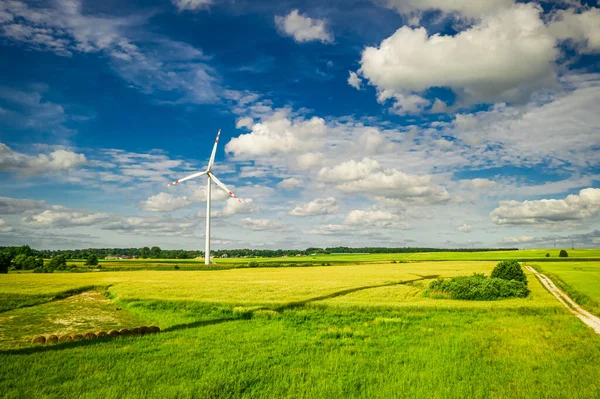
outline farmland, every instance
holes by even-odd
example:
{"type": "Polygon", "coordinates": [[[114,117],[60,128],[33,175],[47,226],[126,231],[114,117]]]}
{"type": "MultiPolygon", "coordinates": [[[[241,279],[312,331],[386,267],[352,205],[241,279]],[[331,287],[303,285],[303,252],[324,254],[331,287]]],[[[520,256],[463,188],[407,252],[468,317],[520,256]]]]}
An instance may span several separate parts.
{"type": "MultiPolygon", "coordinates": [[[[400,263],[376,262],[371,256],[343,255],[348,265],[252,268],[197,271],[182,269],[43,274],[13,273],[0,277],[0,298],[7,304],[0,314],[0,395],[7,397],[301,397],[419,397],[426,398],[467,397],[477,398],[500,397],[598,397],[600,393],[600,337],[569,313],[527,272],[531,293],[527,298],[492,301],[464,301],[430,298],[422,294],[434,278],[483,273],[489,275],[496,262],[488,260],[464,260],[472,254],[460,254],[464,259],[400,263]],[[161,326],[162,334],[67,343],[37,347],[29,344],[33,335],[137,326],[143,324],[161,326]]],[[[593,297],[594,285],[584,288],[587,277],[572,279],[565,271],[582,267],[591,276],[598,276],[600,261],[543,262],[538,265],[544,272],[560,274],[567,283],[593,297]]],[[[121,261],[143,265],[143,260],[121,261]]],[[[597,257],[597,251],[590,251],[589,258],[597,257]]]]}

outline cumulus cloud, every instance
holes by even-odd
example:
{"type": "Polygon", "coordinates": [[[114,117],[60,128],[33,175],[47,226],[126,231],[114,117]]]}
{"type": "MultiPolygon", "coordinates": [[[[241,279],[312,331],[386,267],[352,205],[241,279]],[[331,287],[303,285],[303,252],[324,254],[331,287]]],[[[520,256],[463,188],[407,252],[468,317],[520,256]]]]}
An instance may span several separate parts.
{"type": "Polygon", "coordinates": [[[36,214],[25,216],[22,220],[23,224],[33,228],[57,228],[87,226],[92,226],[111,219],[115,216],[107,213],[100,213],[85,211],[74,210],[61,206],[54,206],[36,214]]]}
{"type": "Polygon", "coordinates": [[[393,228],[407,229],[411,227],[406,224],[400,222],[401,218],[399,215],[389,212],[381,210],[352,210],[344,220],[344,225],[353,226],[374,226],[380,228],[393,228]]]}
{"type": "Polygon", "coordinates": [[[316,199],[305,204],[297,206],[291,210],[289,214],[295,216],[303,216],[301,217],[311,216],[333,214],[338,211],[338,201],[333,197],[327,197],[329,198],[316,199]]]}
{"type": "Polygon", "coordinates": [[[393,99],[399,104],[395,108],[409,112],[423,109],[425,102],[413,96],[432,87],[449,87],[466,103],[491,102],[502,100],[514,100],[528,97],[532,89],[555,79],[554,62],[558,55],[555,38],[548,30],[540,17],[541,10],[539,6],[530,3],[515,5],[487,16],[475,25],[453,36],[436,34],[429,36],[425,28],[402,27],[376,47],[368,47],[363,51],[359,73],[379,90],[380,100],[393,99]]]}
{"type": "Polygon", "coordinates": [[[293,37],[296,42],[300,43],[312,41],[319,41],[323,43],[329,43],[333,42],[333,34],[327,29],[325,20],[318,19],[314,19],[302,14],[300,14],[298,10],[292,10],[287,16],[275,16],[275,22],[280,31],[285,35],[293,37]]]}
{"type": "Polygon", "coordinates": [[[558,11],[554,16],[554,20],[549,25],[550,32],[561,40],[569,40],[581,48],[585,53],[596,53],[600,51],[600,8],[591,8],[591,9],[578,13],[571,9],[558,11]]]}
{"type": "Polygon", "coordinates": [[[149,197],[147,200],[139,202],[142,209],[155,212],[171,212],[177,210],[182,209],[188,206],[192,203],[191,199],[185,196],[181,197],[175,197],[169,194],[163,192],[156,195],[149,197]]]}
{"type": "Polygon", "coordinates": [[[308,152],[310,153],[306,153],[299,155],[296,159],[297,165],[300,169],[304,170],[309,169],[313,167],[321,165],[323,162],[324,158],[322,154],[318,153],[308,152]]]}
{"type": "Polygon", "coordinates": [[[154,235],[180,237],[191,237],[196,224],[195,220],[158,216],[134,216],[130,217],[124,217],[101,224],[100,228],[105,230],[116,231],[120,233],[135,235],[154,235]]]}
{"type": "Polygon", "coordinates": [[[402,14],[408,14],[416,11],[439,10],[445,13],[458,13],[467,17],[475,18],[494,13],[510,7],[514,4],[514,0],[488,0],[484,1],[476,0],[458,0],[450,1],[428,0],[387,0],[387,6],[396,10],[402,14]]]}
{"type": "Polygon", "coordinates": [[[534,237],[528,236],[518,236],[514,237],[504,237],[502,241],[503,243],[508,244],[513,244],[528,243],[534,241],[534,237]]]}
{"type": "Polygon", "coordinates": [[[28,199],[18,199],[6,197],[0,197],[0,214],[5,215],[18,214],[22,214],[26,212],[39,210],[44,209],[48,206],[45,201],[41,201],[28,199]]]}
{"type": "Polygon", "coordinates": [[[479,190],[484,190],[493,188],[497,186],[496,182],[488,179],[482,178],[474,178],[476,179],[465,180],[461,180],[460,183],[461,187],[479,190]]]}
{"type": "Polygon", "coordinates": [[[316,117],[306,120],[301,118],[291,119],[287,110],[278,110],[265,120],[252,126],[252,131],[232,139],[225,147],[226,152],[233,153],[236,157],[267,155],[277,153],[295,153],[307,151],[321,146],[325,143],[321,140],[327,130],[324,119],[316,117]]]}
{"type": "Polygon", "coordinates": [[[88,163],[85,155],[61,149],[53,151],[48,154],[29,155],[14,151],[4,144],[0,142],[0,172],[11,172],[16,173],[24,177],[29,177],[53,171],[64,171],[76,168],[88,163]]]}
{"type": "Polygon", "coordinates": [[[188,10],[196,10],[205,8],[212,4],[212,0],[171,0],[172,4],[176,6],[179,11],[188,10]]]}
{"type": "Polygon", "coordinates": [[[304,181],[294,178],[289,178],[283,180],[277,184],[280,187],[286,190],[292,190],[296,188],[300,187],[304,185],[304,181]]]}
{"type": "Polygon", "coordinates": [[[352,71],[349,71],[349,73],[348,84],[358,90],[362,89],[361,88],[362,79],[358,76],[356,72],[352,71]]]}
{"type": "Polygon", "coordinates": [[[244,218],[239,221],[244,228],[255,231],[262,231],[281,230],[286,227],[279,221],[277,220],[264,219],[260,219],[244,218]]]}
{"type": "Polygon", "coordinates": [[[467,233],[471,231],[471,226],[465,223],[462,224],[457,227],[458,231],[465,233],[467,233]]]}
{"type": "Polygon", "coordinates": [[[9,225],[1,218],[0,219],[0,233],[8,233],[12,231],[14,229],[9,225]]]}
{"type": "Polygon", "coordinates": [[[512,200],[510,201],[501,201],[500,206],[492,211],[490,215],[494,223],[500,225],[513,225],[554,223],[568,221],[582,221],[596,215],[600,210],[600,189],[590,188],[580,190],[579,195],[570,195],[563,199],[546,199],[520,202],[512,200]]]}
{"type": "Polygon", "coordinates": [[[376,161],[369,158],[365,158],[359,162],[352,160],[344,162],[332,168],[322,168],[318,177],[323,181],[337,183],[336,188],[345,193],[356,194],[360,193],[372,196],[427,204],[441,202],[448,200],[450,196],[444,188],[435,186],[432,182],[430,176],[417,176],[407,174],[392,168],[385,169],[376,161]]]}
{"type": "Polygon", "coordinates": [[[259,210],[258,206],[254,203],[252,199],[247,198],[238,200],[233,198],[229,198],[226,203],[223,209],[218,211],[215,211],[211,214],[216,217],[229,217],[233,216],[237,214],[246,214],[255,213],[259,210]]]}

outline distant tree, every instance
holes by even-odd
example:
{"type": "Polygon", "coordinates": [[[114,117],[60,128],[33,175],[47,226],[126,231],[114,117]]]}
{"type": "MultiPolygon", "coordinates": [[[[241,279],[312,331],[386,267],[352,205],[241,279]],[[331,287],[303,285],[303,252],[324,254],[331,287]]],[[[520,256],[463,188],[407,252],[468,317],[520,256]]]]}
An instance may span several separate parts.
{"type": "Polygon", "coordinates": [[[547,257],[550,257],[550,254],[548,253],[547,252],[545,256],[547,257]]]}
{"type": "Polygon", "coordinates": [[[3,251],[1,252],[0,253],[0,273],[4,273],[2,274],[8,273],[8,270],[11,264],[11,259],[12,257],[9,251],[3,251]]]}
{"type": "Polygon", "coordinates": [[[150,248],[148,247],[143,247],[140,252],[140,256],[145,259],[149,257],[150,255],[150,248]]]}
{"type": "Polygon", "coordinates": [[[90,254],[92,255],[89,255],[85,263],[86,266],[97,266],[98,264],[98,259],[96,255],[94,254],[90,254]]]}
{"type": "Polygon", "coordinates": [[[24,261],[22,264],[22,269],[27,270],[32,270],[39,267],[43,267],[43,259],[41,258],[37,258],[33,256],[28,256],[24,261]]]}
{"type": "Polygon", "coordinates": [[[66,260],[64,256],[62,255],[56,255],[58,256],[53,256],[48,263],[48,269],[52,269],[50,270],[65,268],[66,266],[66,260]]]}
{"type": "Polygon", "coordinates": [[[161,253],[162,252],[160,247],[156,246],[153,246],[150,250],[150,257],[153,258],[159,258],[161,253]]]}
{"type": "Polygon", "coordinates": [[[33,255],[33,252],[31,248],[27,245],[24,245],[16,249],[17,256],[18,255],[24,255],[28,257],[33,255]]]}
{"type": "Polygon", "coordinates": [[[22,270],[25,269],[25,263],[28,257],[27,255],[23,254],[19,254],[12,260],[12,264],[14,268],[18,270],[22,270]]]}
{"type": "Polygon", "coordinates": [[[561,250],[559,254],[559,257],[568,257],[568,254],[566,250],[561,250]]]}

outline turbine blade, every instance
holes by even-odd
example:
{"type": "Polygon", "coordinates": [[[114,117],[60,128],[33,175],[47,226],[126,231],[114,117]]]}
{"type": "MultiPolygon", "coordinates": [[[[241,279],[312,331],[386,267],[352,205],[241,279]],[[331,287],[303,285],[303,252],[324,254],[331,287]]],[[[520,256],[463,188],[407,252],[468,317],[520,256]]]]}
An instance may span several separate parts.
{"type": "Polygon", "coordinates": [[[170,187],[179,183],[196,177],[201,176],[208,173],[207,171],[202,171],[204,172],[198,172],[175,181],[167,185],[166,187],[170,187]]]}
{"type": "Polygon", "coordinates": [[[213,173],[209,172],[208,173],[209,175],[212,180],[220,187],[226,192],[234,198],[238,200],[238,202],[241,202],[241,200],[237,198],[237,196],[224,185],[213,173]]]}
{"type": "Polygon", "coordinates": [[[209,162],[207,170],[210,170],[213,165],[216,153],[216,151],[218,144],[221,131],[221,129],[219,129],[217,135],[217,137],[215,141],[209,162]]]}

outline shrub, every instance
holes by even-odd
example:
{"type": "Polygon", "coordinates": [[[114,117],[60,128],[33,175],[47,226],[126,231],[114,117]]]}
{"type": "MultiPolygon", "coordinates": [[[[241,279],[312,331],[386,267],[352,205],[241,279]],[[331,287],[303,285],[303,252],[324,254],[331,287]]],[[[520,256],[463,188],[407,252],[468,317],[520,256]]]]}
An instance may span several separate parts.
{"type": "Polygon", "coordinates": [[[251,261],[248,263],[248,267],[254,268],[259,266],[259,263],[256,261],[251,261]]]}
{"type": "Polygon", "coordinates": [[[445,280],[443,279],[438,279],[429,284],[429,292],[446,294],[452,299],[475,300],[493,300],[512,297],[526,297],[529,292],[525,283],[515,280],[507,280],[499,278],[488,278],[482,274],[475,274],[472,276],[460,276],[445,280]]]}
{"type": "Polygon", "coordinates": [[[47,268],[52,270],[57,269],[59,269],[66,266],[66,260],[64,256],[63,255],[59,255],[51,258],[47,265],[47,268]]]}
{"type": "Polygon", "coordinates": [[[0,273],[8,273],[8,270],[11,265],[11,254],[7,251],[2,251],[4,252],[0,252],[0,273]]]}
{"type": "Polygon", "coordinates": [[[98,259],[96,255],[94,254],[90,254],[85,263],[86,266],[97,266],[98,264],[98,259]]]}
{"type": "Polygon", "coordinates": [[[568,254],[566,250],[561,250],[559,254],[559,257],[568,257],[568,254]]]}
{"type": "Polygon", "coordinates": [[[491,275],[492,278],[497,278],[505,280],[515,280],[527,284],[527,278],[520,265],[518,261],[514,260],[509,260],[500,262],[499,262],[492,272],[491,275]]]}
{"type": "Polygon", "coordinates": [[[175,270],[179,270],[180,268],[180,266],[179,265],[175,265],[174,268],[175,270]]]}
{"type": "Polygon", "coordinates": [[[545,256],[547,257],[550,257],[550,254],[548,253],[547,252],[545,256]]]}

